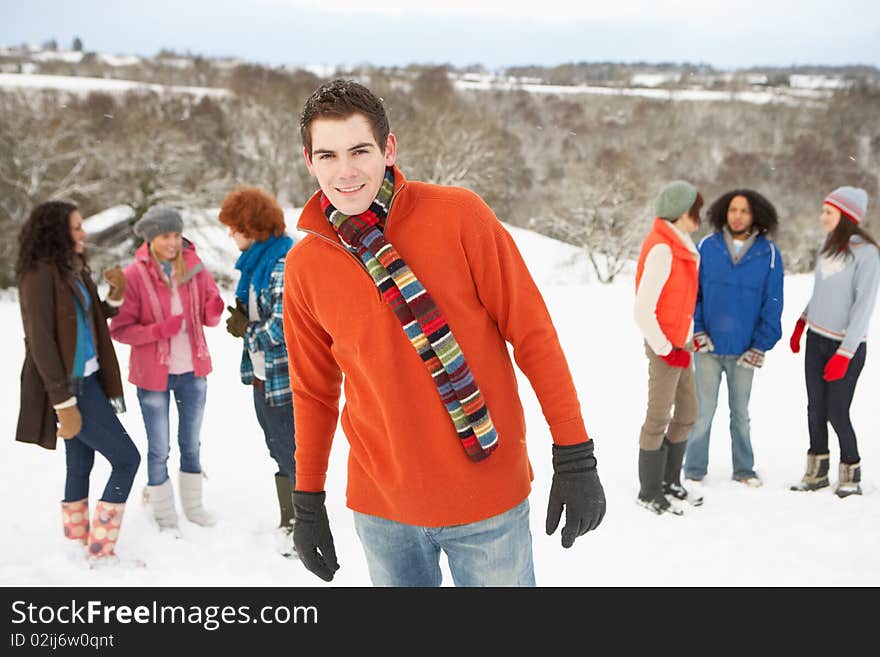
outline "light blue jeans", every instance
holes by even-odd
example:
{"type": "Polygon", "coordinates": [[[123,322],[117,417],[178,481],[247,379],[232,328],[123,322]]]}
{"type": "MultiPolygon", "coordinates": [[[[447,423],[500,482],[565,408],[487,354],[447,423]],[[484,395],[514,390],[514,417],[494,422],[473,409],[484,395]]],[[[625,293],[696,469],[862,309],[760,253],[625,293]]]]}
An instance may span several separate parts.
{"type": "Polygon", "coordinates": [[[491,587],[510,586],[534,587],[535,583],[529,515],[529,505],[528,498],[511,510],[484,520],[468,524],[442,527],[424,527],[399,523],[375,516],[354,512],[356,530],[364,549],[373,586],[412,587],[435,587],[441,584],[442,576],[439,564],[441,550],[446,553],[454,584],[463,587],[487,586],[491,587]]]}
{"type": "Polygon", "coordinates": [[[207,387],[206,377],[195,377],[193,372],[176,375],[172,374],[168,376],[168,384],[165,391],[154,391],[138,388],[137,393],[146,429],[148,444],[148,485],[155,486],[164,483],[168,478],[167,462],[170,452],[170,426],[169,417],[170,395],[173,390],[178,414],[178,443],[180,454],[180,471],[188,473],[200,473],[200,434],[204,411],[207,387]]]}
{"type": "Polygon", "coordinates": [[[730,430],[732,449],[733,478],[739,480],[756,476],[754,470],[754,457],[750,439],[750,422],[748,408],[754,372],[752,368],[737,365],[737,356],[718,356],[713,354],[695,353],[694,357],[695,363],[695,378],[698,406],[698,416],[689,436],[686,449],[684,471],[687,478],[702,480],[707,472],[710,434],[717,403],[722,373],[726,376],[730,414],[730,430]]]}

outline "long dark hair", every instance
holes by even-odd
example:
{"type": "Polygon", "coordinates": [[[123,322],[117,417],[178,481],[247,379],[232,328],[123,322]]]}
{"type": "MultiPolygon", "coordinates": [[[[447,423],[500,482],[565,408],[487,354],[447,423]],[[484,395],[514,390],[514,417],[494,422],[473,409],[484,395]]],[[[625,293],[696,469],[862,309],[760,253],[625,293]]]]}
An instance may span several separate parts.
{"type": "Polygon", "coordinates": [[[827,237],[821,252],[822,255],[833,257],[843,253],[848,255],[852,255],[850,247],[850,239],[853,235],[857,235],[867,242],[872,244],[876,247],[880,248],[876,240],[863,229],[858,226],[846,213],[841,212],[841,218],[834,230],[827,237]]]}
{"type": "Polygon", "coordinates": [[[775,235],[778,225],[778,216],[775,208],[768,200],[756,191],[749,189],[735,189],[724,194],[711,204],[708,212],[710,223],[716,231],[722,231],[727,222],[727,214],[730,203],[734,197],[739,196],[746,198],[752,215],[752,227],[762,234],[775,235]]]}
{"type": "Polygon", "coordinates": [[[70,257],[74,250],[74,243],[71,236],[70,215],[79,208],[75,204],[63,201],[49,201],[35,207],[21,229],[18,236],[19,250],[15,270],[17,279],[35,268],[39,261],[47,261],[57,265],[61,271],[71,270],[70,257]]]}

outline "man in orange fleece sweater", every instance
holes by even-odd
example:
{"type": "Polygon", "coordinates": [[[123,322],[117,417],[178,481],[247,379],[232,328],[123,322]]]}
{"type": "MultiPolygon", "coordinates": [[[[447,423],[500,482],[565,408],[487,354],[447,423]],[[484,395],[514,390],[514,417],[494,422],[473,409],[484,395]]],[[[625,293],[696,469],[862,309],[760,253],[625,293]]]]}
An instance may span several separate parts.
{"type": "Polygon", "coordinates": [[[545,530],[552,535],[565,508],[564,547],[602,522],[606,502],[572,378],[547,309],[510,235],[479,196],[467,190],[407,181],[395,164],[397,149],[381,101],[364,86],[340,79],[319,87],[306,103],[300,122],[306,165],[321,187],[304,207],[297,227],[308,235],[289,252],[285,266],[284,329],[289,355],[297,447],[294,544],[306,568],[329,582],[338,567],[324,502],[326,473],[343,381],[346,399],[340,422],[350,444],[347,496],[375,586],[439,586],[439,555],[445,550],[456,585],[534,585],[528,498],[533,476],[526,449],[524,416],[506,343],[512,344],[515,360],[533,386],[552,434],[554,474],[545,530]]]}

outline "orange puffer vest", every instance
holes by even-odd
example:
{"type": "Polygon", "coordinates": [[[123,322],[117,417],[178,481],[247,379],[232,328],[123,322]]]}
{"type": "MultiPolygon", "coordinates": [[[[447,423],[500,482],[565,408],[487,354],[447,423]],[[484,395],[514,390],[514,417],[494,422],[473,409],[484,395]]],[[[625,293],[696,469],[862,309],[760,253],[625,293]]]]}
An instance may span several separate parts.
{"type": "Polygon", "coordinates": [[[652,230],[646,238],[642,246],[636,273],[636,290],[640,283],[647,255],[656,244],[667,244],[671,249],[673,257],[671,271],[659,297],[655,311],[660,326],[669,341],[677,348],[684,348],[689,334],[695,307],[698,285],[698,269],[697,256],[687,248],[668,221],[656,218],[652,230]]]}

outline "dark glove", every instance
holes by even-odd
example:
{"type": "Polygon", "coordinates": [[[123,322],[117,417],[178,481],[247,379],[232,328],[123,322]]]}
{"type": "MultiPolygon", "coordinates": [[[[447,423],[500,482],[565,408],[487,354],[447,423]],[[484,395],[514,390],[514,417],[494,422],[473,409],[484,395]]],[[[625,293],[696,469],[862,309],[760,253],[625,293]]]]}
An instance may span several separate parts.
{"type": "Polygon", "coordinates": [[[565,524],[561,532],[562,546],[566,548],[571,547],[577,537],[599,526],[604,516],[606,509],[605,494],[596,470],[596,460],[593,454],[594,445],[592,440],[587,442],[568,446],[552,445],[554,474],[551,486],[546,524],[546,533],[551,536],[558,526],[564,505],[566,513],[565,524]]]}
{"type": "Polygon", "coordinates": [[[686,368],[690,365],[691,357],[689,352],[679,348],[673,348],[667,355],[659,357],[672,367],[686,368]]]}
{"type": "Polygon", "coordinates": [[[241,300],[236,297],[236,307],[226,306],[230,313],[230,316],[226,322],[227,331],[232,335],[238,338],[244,338],[249,321],[247,313],[241,300]]]}
{"type": "Polygon", "coordinates": [[[126,288],[126,279],[124,273],[118,265],[104,271],[103,276],[110,288],[108,294],[109,299],[115,301],[119,301],[123,299],[126,288]]]}
{"type": "Polygon", "coordinates": [[[177,314],[179,315],[174,315],[153,325],[153,334],[156,339],[167,339],[172,337],[178,333],[181,329],[183,324],[183,314],[177,314]]]}
{"type": "Polygon", "coordinates": [[[293,491],[294,515],[293,540],[296,551],[304,566],[311,572],[327,582],[331,581],[339,567],[325,506],[325,492],[313,492],[293,491]]]}

